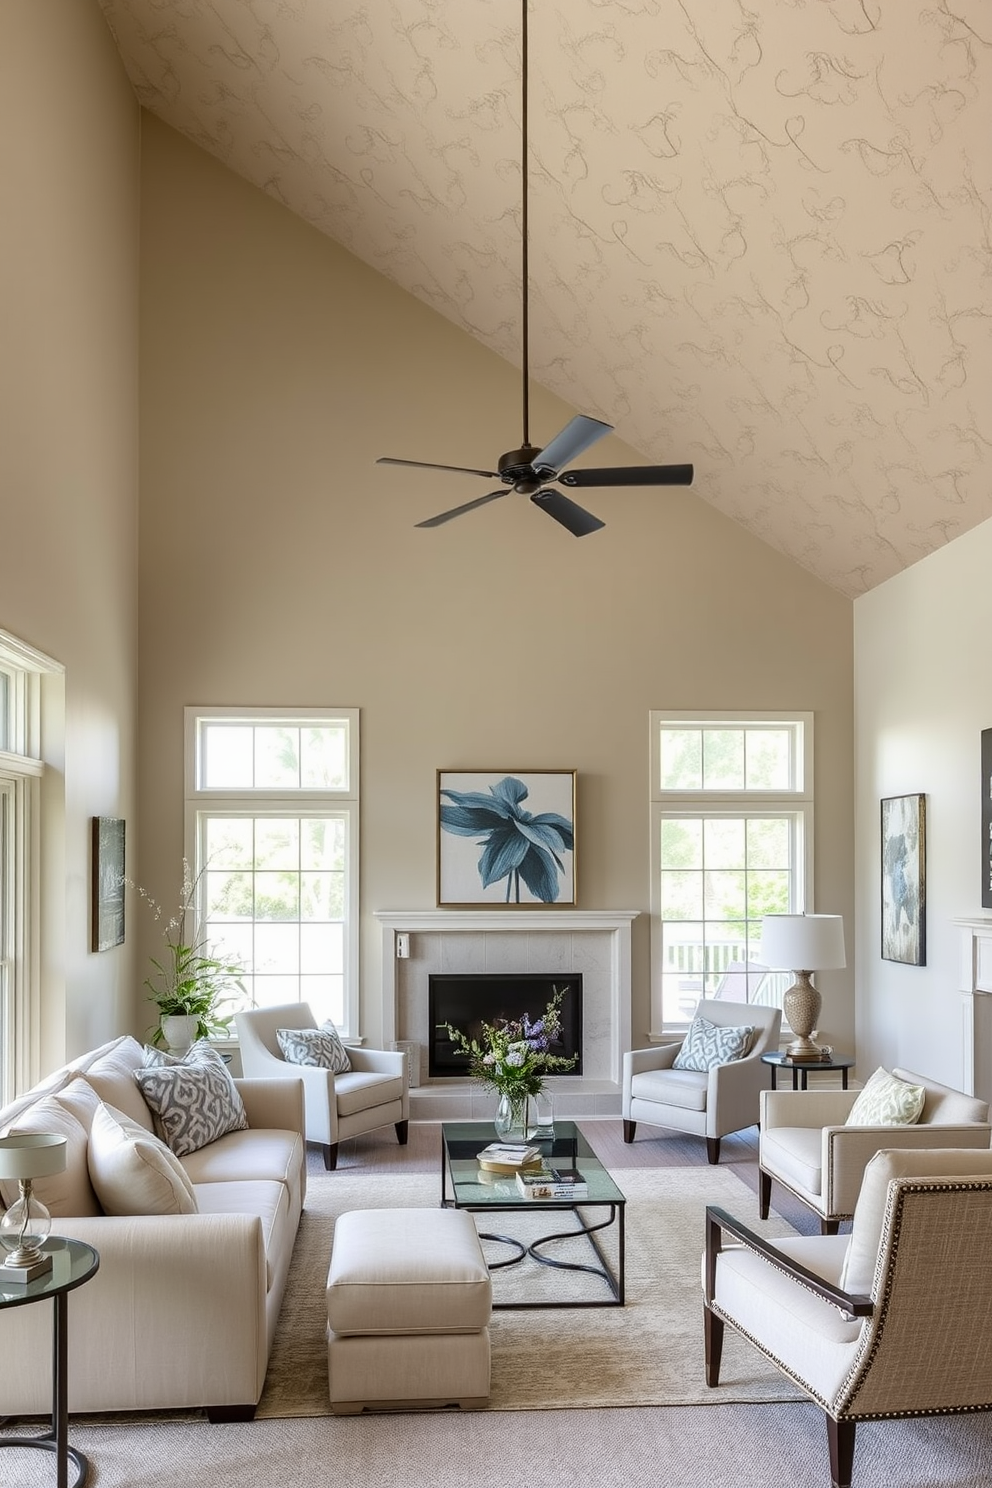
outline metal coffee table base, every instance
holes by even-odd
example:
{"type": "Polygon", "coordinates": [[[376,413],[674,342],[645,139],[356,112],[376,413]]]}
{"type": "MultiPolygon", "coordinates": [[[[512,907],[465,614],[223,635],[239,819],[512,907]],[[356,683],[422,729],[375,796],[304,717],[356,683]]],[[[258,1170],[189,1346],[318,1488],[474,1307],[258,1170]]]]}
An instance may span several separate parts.
{"type": "MultiPolygon", "coordinates": [[[[610,1204],[608,1217],[597,1224],[585,1224],[579,1213],[580,1206],[567,1210],[579,1221],[576,1228],[539,1237],[528,1245],[514,1237],[480,1231],[480,1239],[510,1246],[516,1253],[504,1260],[488,1263],[491,1272],[518,1264],[529,1256],[541,1265],[557,1269],[589,1273],[605,1281],[611,1293],[611,1300],[596,1300],[549,1302],[493,1302],[494,1310],[502,1310],[594,1308],[624,1305],[624,1264],[625,1258],[624,1207],[610,1204]],[[571,1261],[564,1261],[542,1254],[540,1248],[555,1242],[575,1239],[579,1234],[586,1237],[600,1264],[594,1265],[571,1261]],[[615,1275],[596,1237],[596,1232],[609,1227],[618,1222],[618,1262],[615,1275]]],[[[532,1212],[534,1206],[530,1203],[525,1211],[532,1212]]],[[[525,1212],[522,1207],[515,1212],[525,1212]]]]}

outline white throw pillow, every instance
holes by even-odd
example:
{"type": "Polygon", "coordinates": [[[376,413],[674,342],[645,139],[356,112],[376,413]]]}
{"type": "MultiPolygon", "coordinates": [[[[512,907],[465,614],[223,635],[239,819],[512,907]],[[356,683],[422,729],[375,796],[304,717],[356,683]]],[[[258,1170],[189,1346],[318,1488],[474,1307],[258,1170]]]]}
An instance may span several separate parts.
{"type": "Polygon", "coordinates": [[[914,1085],[899,1079],[880,1066],[866,1083],[854,1102],[845,1124],[851,1126],[904,1125],[916,1124],[922,1112],[927,1090],[923,1085],[914,1085]]]}
{"type": "Polygon", "coordinates": [[[197,1204],[194,1189],[180,1162],[160,1139],[113,1107],[101,1103],[93,1115],[89,1139],[89,1170],[92,1183],[105,1213],[109,1215],[151,1215],[197,1213],[197,1204]]]}
{"type": "Polygon", "coordinates": [[[351,1064],[347,1052],[333,1023],[328,1019],[320,1028],[306,1029],[277,1029],[276,1036],[285,1061],[296,1064],[324,1068],[336,1073],[344,1073],[350,1070],[351,1064]]]}
{"type": "Polygon", "coordinates": [[[696,1016],[674,1061],[673,1068],[703,1072],[720,1065],[738,1060],[748,1053],[752,1043],[755,1030],[753,1026],[728,1027],[713,1024],[701,1016],[696,1016]]]}
{"type": "MultiPolygon", "coordinates": [[[[100,1204],[89,1177],[87,1166],[87,1132],[77,1115],[53,1095],[46,1095],[29,1106],[0,1132],[4,1136],[27,1134],[52,1134],[66,1138],[66,1166],[63,1171],[33,1180],[32,1193],[49,1211],[53,1218],[98,1216],[100,1212],[100,1204]]],[[[4,1180],[0,1187],[1,1206],[8,1207],[19,1199],[19,1186],[16,1180],[4,1180]]]]}
{"type": "Polygon", "coordinates": [[[154,1116],[158,1133],[178,1158],[205,1146],[231,1131],[247,1129],[249,1124],[241,1097],[226,1067],[219,1062],[155,1066],[135,1071],[134,1078],[154,1116]]]}

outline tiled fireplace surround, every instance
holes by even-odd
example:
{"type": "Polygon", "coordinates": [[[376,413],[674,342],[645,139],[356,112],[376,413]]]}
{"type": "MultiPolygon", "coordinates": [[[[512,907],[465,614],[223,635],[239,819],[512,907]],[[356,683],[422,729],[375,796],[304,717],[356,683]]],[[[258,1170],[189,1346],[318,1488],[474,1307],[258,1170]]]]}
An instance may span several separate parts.
{"type": "Polygon", "coordinates": [[[583,1074],[557,1077],[551,1083],[557,1115],[564,1117],[619,1115],[623,1052],[630,1047],[631,1007],[631,924],[639,911],[521,910],[469,910],[377,911],[382,941],[382,1023],[384,1047],[396,1040],[416,1042],[420,1052],[420,1084],[411,1090],[411,1118],[422,1120],[465,1120],[490,1118],[496,1100],[470,1079],[429,1079],[427,1074],[428,980],[431,973],[581,973],[583,978],[583,1074]],[[409,937],[409,957],[397,957],[398,936],[409,937]]]}

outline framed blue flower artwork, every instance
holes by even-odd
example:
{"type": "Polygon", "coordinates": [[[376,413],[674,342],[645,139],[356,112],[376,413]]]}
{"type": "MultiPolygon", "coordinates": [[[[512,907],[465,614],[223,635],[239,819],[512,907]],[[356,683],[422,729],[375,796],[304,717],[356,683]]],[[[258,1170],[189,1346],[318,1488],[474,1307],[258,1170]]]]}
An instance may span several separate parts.
{"type": "Polygon", "coordinates": [[[576,774],[574,770],[506,770],[502,771],[438,771],[437,900],[439,907],[576,907],[575,817],[576,774]]]}
{"type": "Polygon", "coordinates": [[[911,794],[881,800],[881,952],[882,959],[920,966],[926,963],[925,794],[911,794]]]}

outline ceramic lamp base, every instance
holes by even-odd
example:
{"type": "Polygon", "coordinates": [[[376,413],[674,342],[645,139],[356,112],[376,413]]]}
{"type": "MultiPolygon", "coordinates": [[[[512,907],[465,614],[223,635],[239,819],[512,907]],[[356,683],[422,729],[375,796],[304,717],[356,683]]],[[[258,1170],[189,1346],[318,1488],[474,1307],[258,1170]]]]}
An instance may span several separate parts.
{"type": "Polygon", "coordinates": [[[811,1036],[818,1023],[822,1005],[821,996],[811,982],[809,971],[795,971],[796,981],[784,995],[783,1002],[784,1015],[795,1037],[786,1050],[788,1059],[796,1061],[820,1061],[823,1053],[811,1036]]]}

